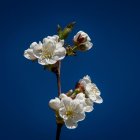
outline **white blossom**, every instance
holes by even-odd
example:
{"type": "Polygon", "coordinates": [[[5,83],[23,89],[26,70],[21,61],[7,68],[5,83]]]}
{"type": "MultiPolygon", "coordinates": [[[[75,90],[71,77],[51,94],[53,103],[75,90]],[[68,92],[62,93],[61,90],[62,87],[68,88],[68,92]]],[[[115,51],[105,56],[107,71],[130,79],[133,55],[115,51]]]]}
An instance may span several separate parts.
{"type": "Polygon", "coordinates": [[[48,36],[48,37],[43,39],[43,43],[42,46],[38,46],[34,47],[33,51],[34,55],[38,58],[38,63],[42,65],[54,64],[55,63],[60,60],[61,60],[65,57],[66,53],[66,51],[64,47],[63,48],[64,42],[64,40],[59,40],[59,37],[56,35],[52,36],[48,36]]]}
{"type": "Polygon", "coordinates": [[[61,102],[61,106],[59,110],[59,114],[63,119],[67,128],[72,129],[76,128],[79,125],[77,124],[80,120],[81,121],[85,119],[85,113],[83,107],[83,106],[78,99],[74,99],[74,101],[72,98],[65,96],[67,97],[62,98],[61,102]]]}
{"type": "Polygon", "coordinates": [[[83,77],[84,78],[79,81],[79,82],[84,88],[86,96],[92,101],[96,103],[102,103],[103,101],[103,100],[100,95],[101,94],[97,86],[93,83],[92,83],[90,78],[87,74],[87,76],[83,77]]]}
{"type": "Polygon", "coordinates": [[[85,51],[91,49],[93,45],[90,41],[91,41],[91,40],[87,33],[83,32],[84,31],[80,31],[74,36],[74,40],[73,38],[75,44],[78,46],[77,49],[83,51],[85,51]]]}
{"type": "Polygon", "coordinates": [[[66,49],[63,47],[64,43],[64,40],[60,40],[58,36],[56,35],[52,36],[48,36],[48,37],[43,39],[43,43],[39,42],[39,44],[38,44],[35,42],[33,42],[30,46],[30,48],[24,51],[24,56],[28,59],[33,60],[38,59],[38,63],[42,65],[54,64],[55,63],[60,60],[61,60],[65,57],[66,53],[66,49]]]}

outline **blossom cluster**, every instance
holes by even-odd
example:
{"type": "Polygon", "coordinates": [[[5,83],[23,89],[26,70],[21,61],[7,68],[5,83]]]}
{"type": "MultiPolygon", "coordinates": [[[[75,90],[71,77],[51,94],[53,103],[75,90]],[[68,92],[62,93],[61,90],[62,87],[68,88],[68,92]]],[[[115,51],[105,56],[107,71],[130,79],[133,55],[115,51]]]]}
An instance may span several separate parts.
{"type": "MultiPolygon", "coordinates": [[[[70,55],[69,49],[66,49],[64,46],[64,39],[61,39],[58,35],[54,35],[52,36],[48,36],[38,43],[37,42],[33,42],[28,49],[24,51],[24,57],[30,60],[38,60],[38,63],[42,65],[46,65],[55,64],[56,62],[61,60],[65,58],[66,54],[69,55],[70,55]]],[[[73,51],[78,50],[85,51],[91,49],[93,45],[90,41],[91,41],[90,37],[84,32],[83,31],[79,31],[74,37],[73,39],[74,45],[71,49],[73,51]]]]}
{"type": "Polygon", "coordinates": [[[103,102],[103,100],[100,95],[100,92],[96,85],[93,83],[92,83],[91,79],[88,75],[86,76],[85,76],[77,83],[74,91],[72,90],[65,94],[60,94],[59,99],[57,96],[55,99],[51,99],[49,103],[49,105],[55,112],[59,122],[59,120],[63,123],[65,123],[66,127],[70,129],[73,129],[77,127],[78,126],[78,122],[84,120],[86,115],[85,114],[86,112],[90,112],[93,111],[93,107],[94,103],[99,103],[99,104],[103,102]]]}
{"type": "Polygon", "coordinates": [[[90,50],[93,46],[93,44],[88,34],[82,31],[77,32],[74,36],[72,40],[73,44],[72,45],[68,45],[66,41],[66,39],[72,30],[75,23],[76,22],[73,22],[69,24],[63,29],[62,29],[59,24],[58,27],[57,31],[58,35],[48,36],[43,39],[43,41],[39,41],[39,43],[35,42],[32,43],[28,49],[24,51],[24,57],[32,61],[38,61],[39,64],[43,65],[44,68],[50,70],[50,71],[55,73],[57,78],[58,92],[58,97],[55,98],[50,100],[49,105],[54,111],[56,116],[56,120],[57,124],[65,124],[67,128],[72,129],[76,128],[78,126],[78,122],[84,120],[86,116],[85,112],[92,112],[93,110],[94,103],[98,103],[99,104],[103,102],[103,100],[100,95],[100,91],[96,85],[92,82],[90,77],[88,75],[79,80],[80,81],[76,83],[75,89],[71,90],[70,90],[66,93],[61,93],[60,71],[60,61],[66,57],[67,56],[75,56],[78,50],[79,51],[85,51],[90,50]]]}

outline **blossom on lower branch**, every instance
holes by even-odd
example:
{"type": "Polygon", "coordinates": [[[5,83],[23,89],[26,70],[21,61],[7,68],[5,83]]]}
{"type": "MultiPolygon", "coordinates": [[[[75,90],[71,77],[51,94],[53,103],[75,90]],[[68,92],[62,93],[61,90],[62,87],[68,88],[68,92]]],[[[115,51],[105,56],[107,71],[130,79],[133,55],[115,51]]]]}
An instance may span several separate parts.
{"type": "Polygon", "coordinates": [[[80,80],[74,91],[72,90],[71,90],[65,94],[62,94],[58,97],[60,98],[51,99],[49,103],[49,105],[55,112],[57,117],[62,120],[63,123],[65,123],[66,127],[70,129],[73,129],[77,127],[78,125],[77,123],[85,119],[85,113],[93,111],[93,108],[94,102],[97,103],[102,103],[103,101],[99,94],[100,92],[96,85],[92,83],[91,84],[91,80],[89,76],[85,76],[84,78],[80,80]],[[81,87],[82,85],[82,89],[81,87]]]}
{"type": "Polygon", "coordinates": [[[83,104],[80,103],[80,100],[76,99],[72,99],[72,98],[67,96],[63,96],[61,100],[59,98],[51,99],[49,103],[50,107],[58,113],[59,115],[63,120],[67,128],[72,129],[76,128],[78,125],[77,123],[80,121],[84,120],[85,116],[85,113],[83,108],[83,104]]]}
{"type": "Polygon", "coordinates": [[[100,95],[101,94],[100,91],[96,85],[97,84],[92,83],[91,78],[87,75],[83,77],[84,78],[79,81],[79,85],[77,86],[82,86],[83,87],[83,91],[87,97],[91,100],[96,103],[102,103],[103,101],[103,100],[100,95]]]}

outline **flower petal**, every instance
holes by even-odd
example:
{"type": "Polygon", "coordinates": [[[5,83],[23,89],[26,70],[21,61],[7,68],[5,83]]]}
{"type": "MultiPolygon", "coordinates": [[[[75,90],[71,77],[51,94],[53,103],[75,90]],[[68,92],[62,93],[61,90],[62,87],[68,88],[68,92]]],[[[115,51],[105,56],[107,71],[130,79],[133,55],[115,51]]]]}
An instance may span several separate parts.
{"type": "Polygon", "coordinates": [[[65,124],[68,129],[73,129],[77,128],[78,125],[76,121],[75,123],[72,119],[66,119],[68,120],[64,120],[65,124]]]}
{"type": "Polygon", "coordinates": [[[81,100],[85,100],[85,94],[81,93],[79,93],[77,94],[75,99],[81,100]]]}
{"type": "Polygon", "coordinates": [[[83,106],[84,105],[80,103],[80,100],[76,99],[74,99],[73,101],[72,99],[71,106],[75,112],[80,113],[84,111],[83,106]]]}
{"type": "Polygon", "coordinates": [[[56,42],[58,42],[59,36],[58,35],[55,35],[51,36],[47,36],[48,39],[53,40],[56,42]]]}
{"type": "Polygon", "coordinates": [[[44,59],[39,58],[38,61],[39,64],[44,65],[49,65],[45,62],[47,61],[44,59]]]}
{"type": "Polygon", "coordinates": [[[100,103],[98,104],[103,103],[103,99],[99,96],[96,96],[96,100],[93,102],[98,103],[100,103]]]}
{"type": "Polygon", "coordinates": [[[85,119],[85,113],[84,112],[82,113],[75,113],[73,119],[74,123],[75,122],[81,121],[85,119]]]}
{"type": "Polygon", "coordinates": [[[62,98],[61,101],[62,106],[64,106],[67,110],[67,107],[71,106],[72,99],[69,97],[64,97],[66,98],[62,98]]]}
{"type": "Polygon", "coordinates": [[[56,60],[50,59],[43,59],[39,58],[38,61],[38,63],[42,65],[55,64],[56,62],[56,60]]]}
{"type": "Polygon", "coordinates": [[[60,41],[56,43],[56,49],[59,47],[63,47],[64,43],[64,40],[60,40],[60,41]]]}
{"type": "Polygon", "coordinates": [[[57,60],[61,60],[65,57],[66,53],[66,49],[63,47],[59,47],[55,49],[57,50],[54,51],[54,54],[53,59],[59,61],[57,60]]]}
{"type": "Polygon", "coordinates": [[[59,97],[61,99],[67,97],[67,95],[63,93],[61,93],[59,97]]]}
{"type": "Polygon", "coordinates": [[[31,42],[30,49],[33,49],[37,44],[38,46],[37,42],[33,42],[32,44],[31,42]]]}
{"type": "Polygon", "coordinates": [[[34,45],[33,50],[34,55],[38,58],[41,56],[42,52],[42,43],[40,41],[39,44],[34,45]]]}
{"type": "MultiPolygon", "coordinates": [[[[96,99],[96,95],[92,92],[90,93],[89,91],[88,94],[87,94],[89,98],[93,101],[97,100],[96,99]]],[[[86,93],[87,93],[87,92],[86,91],[86,93]]]]}
{"type": "Polygon", "coordinates": [[[34,56],[33,51],[32,49],[28,49],[24,51],[24,57],[30,60],[33,60],[38,59],[34,56]]]}
{"type": "Polygon", "coordinates": [[[89,83],[91,83],[91,79],[90,76],[87,75],[82,78],[84,79],[79,80],[79,84],[80,83],[84,86],[85,86],[89,83]]]}
{"type": "Polygon", "coordinates": [[[56,97],[55,99],[51,99],[49,103],[49,105],[52,109],[57,110],[59,110],[60,106],[60,99],[56,97]]]}
{"type": "Polygon", "coordinates": [[[91,49],[93,45],[94,44],[88,41],[87,42],[80,44],[85,46],[84,51],[91,49]]]}
{"type": "Polygon", "coordinates": [[[85,112],[92,112],[93,110],[93,106],[87,106],[84,108],[85,112]]]}
{"type": "Polygon", "coordinates": [[[66,111],[65,107],[61,107],[59,110],[59,115],[65,120],[69,119],[68,118],[67,114],[66,116],[66,111]]]}

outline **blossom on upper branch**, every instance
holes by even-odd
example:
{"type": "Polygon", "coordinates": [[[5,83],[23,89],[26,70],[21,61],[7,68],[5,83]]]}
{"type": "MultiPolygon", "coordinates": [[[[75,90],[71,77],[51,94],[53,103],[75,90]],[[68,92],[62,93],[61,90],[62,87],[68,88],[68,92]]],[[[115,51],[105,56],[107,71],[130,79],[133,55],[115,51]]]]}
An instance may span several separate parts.
{"type": "MultiPolygon", "coordinates": [[[[60,40],[58,36],[56,35],[52,36],[48,36],[48,37],[43,39],[43,43],[40,42],[38,45],[36,42],[32,43],[34,45],[31,45],[30,50],[31,50],[30,52],[26,50],[24,54],[25,57],[28,58],[28,59],[31,58],[38,59],[38,63],[42,65],[54,64],[58,61],[63,59],[64,58],[66,54],[66,50],[63,46],[64,44],[64,40],[60,40]],[[28,57],[29,55],[30,57],[28,57]]],[[[30,59],[30,60],[34,60],[32,59],[30,59]]]]}

